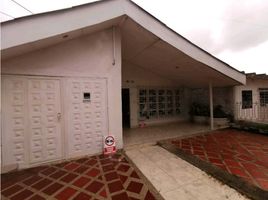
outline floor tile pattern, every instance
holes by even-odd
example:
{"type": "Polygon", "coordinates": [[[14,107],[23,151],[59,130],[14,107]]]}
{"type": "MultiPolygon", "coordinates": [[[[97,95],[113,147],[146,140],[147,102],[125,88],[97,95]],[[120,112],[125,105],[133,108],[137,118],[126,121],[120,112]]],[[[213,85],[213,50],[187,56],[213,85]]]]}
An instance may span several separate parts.
{"type": "Polygon", "coordinates": [[[69,199],[74,200],[85,200],[89,199],[96,200],[101,200],[105,199],[112,200],[132,200],[136,199],[145,200],[154,200],[156,199],[142,178],[137,173],[133,167],[122,154],[116,154],[115,156],[109,157],[101,155],[99,156],[85,157],[80,159],[43,167],[38,167],[24,172],[26,173],[19,173],[19,175],[10,174],[2,176],[2,186],[1,191],[2,199],[21,200],[39,200],[50,199],[65,200],[69,199]]]}
{"type": "Polygon", "coordinates": [[[172,143],[185,152],[193,155],[226,171],[231,174],[238,176],[264,190],[268,190],[268,136],[261,135],[250,133],[245,131],[241,131],[233,129],[224,129],[222,130],[214,131],[211,133],[206,134],[182,139],[177,139],[172,141],[172,143]]]}

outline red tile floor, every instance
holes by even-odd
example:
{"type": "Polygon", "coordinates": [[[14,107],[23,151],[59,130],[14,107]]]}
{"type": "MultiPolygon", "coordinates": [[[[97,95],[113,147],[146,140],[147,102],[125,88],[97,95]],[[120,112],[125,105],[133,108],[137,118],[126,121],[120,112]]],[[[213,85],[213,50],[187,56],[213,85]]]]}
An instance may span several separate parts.
{"type": "Polygon", "coordinates": [[[2,186],[1,191],[2,199],[21,200],[37,200],[52,199],[65,200],[69,199],[76,200],[86,200],[90,199],[99,200],[107,199],[114,200],[135,200],[139,199],[146,200],[154,200],[156,199],[149,187],[123,155],[119,154],[115,154],[112,158],[108,158],[101,155],[100,156],[86,157],[80,159],[43,167],[39,167],[17,173],[10,174],[2,176],[1,184],[2,186]]]}
{"type": "Polygon", "coordinates": [[[201,135],[172,141],[172,143],[185,152],[189,154],[193,155],[222,169],[233,175],[240,177],[249,182],[264,190],[268,190],[268,136],[260,135],[238,130],[232,129],[224,129],[201,135]]]}

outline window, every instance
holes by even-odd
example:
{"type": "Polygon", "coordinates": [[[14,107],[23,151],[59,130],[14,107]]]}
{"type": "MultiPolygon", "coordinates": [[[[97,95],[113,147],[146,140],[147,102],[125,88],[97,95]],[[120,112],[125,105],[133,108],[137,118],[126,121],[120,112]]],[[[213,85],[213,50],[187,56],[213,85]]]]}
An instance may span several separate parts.
{"type": "Polygon", "coordinates": [[[260,88],[259,90],[260,106],[265,107],[263,106],[268,106],[268,88],[260,88]]]}
{"type": "Polygon", "coordinates": [[[147,118],[148,119],[152,119],[168,117],[174,116],[180,114],[180,90],[168,89],[140,89],[139,92],[139,118],[143,119],[147,118]]]}
{"type": "Polygon", "coordinates": [[[250,90],[246,90],[242,91],[242,109],[252,108],[252,91],[250,90]]]}

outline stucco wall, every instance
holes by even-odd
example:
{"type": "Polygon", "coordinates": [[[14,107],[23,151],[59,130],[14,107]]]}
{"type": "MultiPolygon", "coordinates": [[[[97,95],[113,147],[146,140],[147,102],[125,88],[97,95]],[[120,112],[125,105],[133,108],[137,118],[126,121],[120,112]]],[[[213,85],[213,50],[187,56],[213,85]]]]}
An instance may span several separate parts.
{"type": "Polygon", "coordinates": [[[109,77],[109,72],[112,67],[112,30],[107,30],[102,32],[82,37],[65,42],[46,48],[42,49],[10,59],[2,61],[2,73],[15,74],[47,75],[56,76],[89,76],[94,77],[98,76],[105,77],[109,77]]]}
{"type": "Polygon", "coordinates": [[[189,89],[183,88],[167,78],[160,75],[152,71],[150,71],[139,66],[129,63],[123,62],[122,67],[122,88],[129,88],[130,96],[130,127],[136,127],[139,125],[138,114],[138,92],[139,88],[180,88],[182,92],[181,95],[181,115],[176,117],[167,118],[150,120],[146,122],[147,125],[175,121],[188,119],[188,107],[189,107],[187,103],[189,99],[189,89]]]}
{"type": "Polygon", "coordinates": [[[235,102],[242,102],[242,90],[252,90],[252,93],[253,103],[258,102],[259,102],[259,88],[268,88],[268,80],[257,80],[247,79],[247,81],[246,85],[240,86],[235,86],[234,89],[234,98],[235,102]]]}
{"type": "Polygon", "coordinates": [[[266,120],[268,119],[267,116],[267,108],[265,107],[260,107],[259,102],[260,104],[259,97],[259,88],[268,88],[268,80],[255,79],[251,79],[247,78],[247,82],[246,85],[240,86],[235,86],[233,90],[234,95],[234,99],[235,105],[234,103],[235,117],[236,119],[251,120],[255,121],[256,120],[263,120],[266,116],[266,120]],[[253,105],[252,108],[242,109],[242,91],[244,90],[251,90],[252,92],[252,101],[253,105]]]}
{"type": "Polygon", "coordinates": [[[117,145],[120,149],[123,145],[122,142],[122,128],[121,123],[122,119],[121,114],[121,38],[119,29],[115,29],[115,65],[113,65],[113,29],[107,29],[107,30],[68,41],[52,46],[2,61],[2,74],[36,75],[43,76],[75,77],[92,77],[97,78],[99,77],[107,79],[108,95],[108,120],[109,132],[115,136],[117,140],[117,145]]]}
{"type": "Polygon", "coordinates": [[[139,66],[124,62],[123,61],[122,70],[122,86],[125,87],[139,87],[146,86],[150,87],[157,86],[163,86],[163,87],[167,86],[173,87],[177,85],[169,79],[162,77],[158,74],[152,71],[150,71],[139,66]]]}

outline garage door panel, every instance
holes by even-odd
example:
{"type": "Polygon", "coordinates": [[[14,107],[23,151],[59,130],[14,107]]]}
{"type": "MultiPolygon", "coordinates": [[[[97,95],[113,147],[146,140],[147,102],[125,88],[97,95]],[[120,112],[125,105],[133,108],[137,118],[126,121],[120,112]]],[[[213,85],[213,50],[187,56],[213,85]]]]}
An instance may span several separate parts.
{"type": "MultiPolygon", "coordinates": [[[[62,158],[63,152],[63,138],[61,133],[61,116],[57,114],[61,112],[60,82],[58,79],[41,77],[11,76],[5,76],[4,81],[2,85],[4,89],[3,102],[4,135],[3,140],[5,144],[3,147],[3,164],[7,165],[17,163],[27,167],[33,165],[62,158]]],[[[69,157],[92,154],[98,153],[102,151],[103,136],[108,134],[107,115],[107,87],[106,79],[82,78],[66,78],[66,83],[65,87],[67,92],[64,97],[65,107],[65,114],[62,118],[66,120],[66,146],[68,150],[66,156],[69,157]],[[84,93],[90,94],[90,101],[84,98],[84,93]]]]}
{"type": "Polygon", "coordinates": [[[34,163],[42,161],[42,162],[55,159],[61,158],[62,154],[61,149],[62,148],[61,141],[61,135],[60,122],[57,118],[58,113],[60,113],[60,85],[59,80],[51,80],[29,79],[28,89],[29,103],[29,111],[30,125],[31,129],[35,131],[31,131],[30,140],[31,145],[30,154],[30,162],[34,163]],[[35,134],[36,130],[40,130],[38,134],[35,134]]]}
{"type": "Polygon", "coordinates": [[[3,128],[3,163],[7,165],[16,163],[20,164],[24,164],[28,162],[27,151],[27,144],[24,137],[27,137],[27,117],[26,119],[27,114],[26,110],[27,110],[26,96],[27,92],[27,81],[22,78],[11,78],[3,77],[3,91],[2,89],[3,95],[3,121],[4,119],[3,128]]]}
{"type": "Polygon", "coordinates": [[[57,112],[60,112],[60,87],[59,80],[50,79],[46,79],[39,77],[32,78],[24,76],[4,76],[3,79],[3,119],[3,138],[4,142],[3,147],[3,164],[6,165],[17,163],[24,167],[40,162],[46,162],[54,159],[58,159],[62,157],[61,142],[61,128],[60,121],[57,120],[57,112]]]}
{"type": "Polygon", "coordinates": [[[102,151],[102,145],[103,135],[107,134],[107,113],[106,90],[106,79],[85,79],[68,79],[68,88],[69,88],[67,96],[70,97],[67,105],[71,105],[68,115],[69,124],[68,131],[69,152],[70,156],[82,155],[98,153],[102,151]],[[90,93],[90,101],[84,101],[83,93],[90,93]]]}

